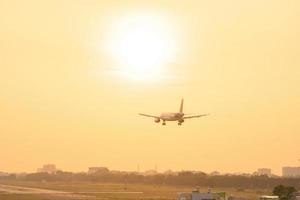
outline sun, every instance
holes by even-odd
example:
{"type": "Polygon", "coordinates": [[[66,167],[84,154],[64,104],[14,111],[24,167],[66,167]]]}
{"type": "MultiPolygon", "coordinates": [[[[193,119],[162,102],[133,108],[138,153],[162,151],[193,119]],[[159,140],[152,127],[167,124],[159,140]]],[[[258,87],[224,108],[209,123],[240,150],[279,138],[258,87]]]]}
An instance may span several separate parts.
{"type": "Polygon", "coordinates": [[[118,69],[121,74],[129,78],[139,80],[153,80],[163,78],[168,63],[172,62],[175,52],[175,43],[174,36],[175,34],[170,22],[166,16],[150,14],[136,14],[120,17],[113,26],[113,31],[110,45],[110,51],[119,66],[118,69]]]}

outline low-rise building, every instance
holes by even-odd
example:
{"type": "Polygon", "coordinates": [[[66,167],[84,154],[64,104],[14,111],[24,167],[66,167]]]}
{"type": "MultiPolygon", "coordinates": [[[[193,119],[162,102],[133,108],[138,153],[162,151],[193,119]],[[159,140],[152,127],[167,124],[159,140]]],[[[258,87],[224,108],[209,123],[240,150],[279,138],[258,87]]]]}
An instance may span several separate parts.
{"type": "Polygon", "coordinates": [[[54,164],[44,164],[42,168],[38,168],[37,171],[38,172],[53,174],[55,174],[58,170],[54,164]]]}
{"type": "Polygon", "coordinates": [[[0,177],[5,177],[9,176],[9,173],[4,172],[0,172],[0,177]]]}
{"type": "Polygon", "coordinates": [[[109,169],[105,167],[89,167],[88,172],[88,174],[103,173],[108,173],[109,171],[109,169]]]}
{"type": "Polygon", "coordinates": [[[300,200],[300,191],[298,192],[296,192],[294,196],[294,200],[300,200]]]}
{"type": "Polygon", "coordinates": [[[300,167],[290,167],[286,166],[288,167],[283,167],[282,170],[282,176],[285,177],[300,177],[300,167]]]}
{"type": "Polygon", "coordinates": [[[261,176],[262,175],[266,175],[270,177],[272,174],[271,173],[271,169],[267,168],[260,168],[258,169],[257,170],[257,174],[261,176]]]}

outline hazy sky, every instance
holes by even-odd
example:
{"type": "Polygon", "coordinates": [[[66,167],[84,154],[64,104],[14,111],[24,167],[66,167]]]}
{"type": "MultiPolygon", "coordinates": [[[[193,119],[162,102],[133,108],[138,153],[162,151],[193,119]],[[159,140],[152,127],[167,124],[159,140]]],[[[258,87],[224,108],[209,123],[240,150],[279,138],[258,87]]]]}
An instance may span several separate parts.
{"type": "Polygon", "coordinates": [[[157,165],[159,171],[189,169],[209,172],[216,170],[223,172],[252,172],[261,167],[272,168],[275,173],[281,174],[281,167],[287,165],[299,165],[300,119],[300,1],[261,0],[243,1],[147,1],[30,1],[0,1],[0,171],[34,171],[43,164],[53,163],[63,170],[86,171],[89,166],[106,166],[112,169],[135,170],[138,163],[141,170],[150,169],[157,165]],[[145,59],[130,61],[139,63],[139,69],[130,68],[122,56],[127,60],[129,54],[119,53],[120,48],[127,53],[134,47],[119,44],[125,35],[132,38],[130,34],[142,26],[147,32],[145,38],[155,36],[160,44],[150,41],[150,45],[155,44],[145,59]],[[178,111],[181,97],[185,98],[184,110],[188,113],[210,113],[210,117],[188,120],[179,128],[176,123],[156,124],[152,119],[138,116],[139,112],[157,114],[163,111],[178,111]],[[146,79],[152,68],[145,68],[149,62],[159,70],[146,79]],[[165,57],[163,62],[153,64],[151,59],[161,58],[162,53],[165,57]],[[129,24],[129,30],[122,28],[121,23],[129,24]]]}

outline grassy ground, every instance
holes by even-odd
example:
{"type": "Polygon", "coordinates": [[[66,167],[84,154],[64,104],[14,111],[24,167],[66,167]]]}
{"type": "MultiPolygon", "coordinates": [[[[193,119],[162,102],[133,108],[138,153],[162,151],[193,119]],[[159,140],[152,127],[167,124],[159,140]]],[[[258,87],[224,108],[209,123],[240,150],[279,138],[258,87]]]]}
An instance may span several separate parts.
{"type": "MultiPolygon", "coordinates": [[[[115,184],[83,182],[39,182],[7,181],[5,182],[0,182],[0,184],[14,185],[19,186],[47,189],[65,191],[89,196],[94,198],[87,198],[85,199],[108,200],[117,200],[121,199],[126,200],[135,200],[139,199],[154,200],[172,200],[177,198],[178,192],[190,192],[196,188],[189,187],[182,187],[160,186],[154,185],[132,184],[115,184]],[[140,193],[125,193],[127,192],[142,192],[140,193]]],[[[212,192],[219,192],[224,191],[228,195],[232,195],[241,197],[245,197],[246,199],[253,200],[258,199],[259,196],[263,194],[268,194],[271,192],[267,190],[253,190],[245,189],[223,188],[213,188],[212,192]]],[[[0,193],[0,200],[43,200],[57,200],[74,199],[72,198],[60,197],[51,195],[39,194],[8,194],[0,193]]],[[[202,188],[201,191],[206,192],[208,188],[202,188]]]]}

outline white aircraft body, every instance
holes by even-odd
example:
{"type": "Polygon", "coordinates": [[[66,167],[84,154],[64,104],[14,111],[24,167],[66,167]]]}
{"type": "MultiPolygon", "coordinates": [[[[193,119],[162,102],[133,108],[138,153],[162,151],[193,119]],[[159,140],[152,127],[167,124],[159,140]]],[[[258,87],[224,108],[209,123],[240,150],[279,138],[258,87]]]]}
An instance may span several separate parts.
{"type": "Polygon", "coordinates": [[[183,104],[184,100],[182,98],[179,112],[171,113],[163,113],[159,116],[152,115],[140,113],[138,114],[140,115],[153,118],[155,123],[160,123],[158,122],[162,121],[162,125],[166,125],[166,121],[178,121],[178,123],[179,127],[184,121],[186,119],[197,118],[205,116],[209,115],[208,114],[194,115],[186,116],[183,112],[183,104]]]}

